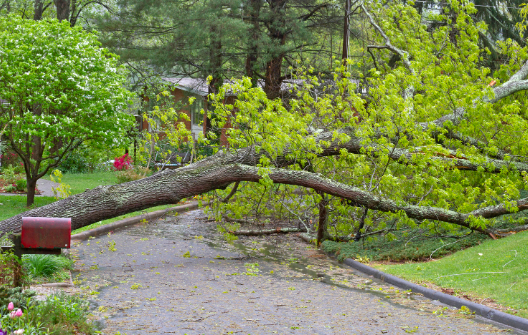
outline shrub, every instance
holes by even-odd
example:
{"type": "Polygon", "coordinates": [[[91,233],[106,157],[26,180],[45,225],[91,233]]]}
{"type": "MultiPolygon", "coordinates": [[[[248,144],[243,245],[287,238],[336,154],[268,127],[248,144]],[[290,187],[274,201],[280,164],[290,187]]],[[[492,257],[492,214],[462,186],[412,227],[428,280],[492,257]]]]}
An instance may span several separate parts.
{"type": "Polygon", "coordinates": [[[117,178],[118,183],[122,183],[141,179],[145,177],[146,177],[149,172],[149,169],[145,168],[133,168],[135,169],[130,169],[117,172],[116,178],[117,178]]]}
{"type": "Polygon", "coordinates": [[[17,180],[15,184],[16,184],[16,190],[20,191],[24,191],[27,187],[27,183],[26,179],[21,179],[17,180]]]}
{"type": "Polygon", "coordinates": [[[13,192],[17,189],[15,184],[11,184],[9,185],[8,185],[4,187],[4,191],[10,193],[8,192],[13,192]]]}
{"type": "Polygon", "coordinates": [[[63,292],[61,292],[50,296],[36,307],[36,311],[41,317],[41,322],[48,330],[47,334],[95,334],[95,326],[88,321],[89,302],[83,300],[77,296],[71,296],[63,292]]]}
{"type": "Polygon", "coordinates": [[[0,287],[0,306],[7,306],[11,301],[15,308],[25,309],[31,304],[31,300],[36,294],[36,292],[27,289],[23,289],[22,287],[9,288],[4,286],[5,287],[0,287]]]}
{"type": "Polygon", "coordinates": [[[44,254],[31,254],[29,255],[23,255],[23,262],[24,266],[27,270],[28,274],[33,277],[51,277],[58,272],[62,270],[71,268],[72,264],[72,261],[64,257],[44,254]]]}
{"type": "Polygon", "coordinates": [[[116,157],[114,161],[114,169],[117,171],[128,170],[131,166],[131,159],[129,155],[127,154],[124,155],[120,157],[116,157]]]}
{"type": "Polygon", "coordinates": [[[73,152],[64,159],[60,164],[58,168],[62,171],[66,173],[84,173],[90,171],[90,165],[88,161],[81,153],[77,152],[73,152]]]}
{"type": "Polygon", "coordinates": [[[9,166],[3,169],[3,173],[2,177],[7,183],[12,184],[16,183],[17,180],[21,177],[17,175],[14,167],[12,166],[14,165],[9,165],[9,166]]]}

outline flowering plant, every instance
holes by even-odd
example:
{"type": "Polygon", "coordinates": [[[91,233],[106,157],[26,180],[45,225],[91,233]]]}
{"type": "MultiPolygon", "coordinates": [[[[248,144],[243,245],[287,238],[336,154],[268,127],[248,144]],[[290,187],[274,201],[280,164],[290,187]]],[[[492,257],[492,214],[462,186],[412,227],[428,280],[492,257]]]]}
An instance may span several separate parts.
{"type": "Polygon", "coordinates": [[[114,169],[118,171],[125,170],[129,169],[131,166],[131,159],[129,155],[127,154],[124,155],[120,157],[117,157],[115,158],[113,166],[114,166],[114,169]]]}

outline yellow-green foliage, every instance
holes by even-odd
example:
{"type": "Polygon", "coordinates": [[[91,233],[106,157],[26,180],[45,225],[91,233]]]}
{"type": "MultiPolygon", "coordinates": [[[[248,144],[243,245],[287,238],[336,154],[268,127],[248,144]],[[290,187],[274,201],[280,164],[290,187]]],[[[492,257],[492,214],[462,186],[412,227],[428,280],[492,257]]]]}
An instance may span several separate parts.
{"type": "MultiPolygon", "coordinates": [[[[487,103],[493,97],[492,80],[499,86],[519,69],[528,56],[526,48],[521,48],[510,41],[500,43],[504,57],[510,60],[494,73],[480,63],[486,51],[479,47],[479,31],[485,31],[485,25],[473,21],[470,15],[476,11],[472,3],[451,1],[451,12],[427,18],[444,23],[430,32],[419,13],[413,7],[397,2],[373,4],[370,11],[376,15],[377,24],[390,36],[392,45],[405,51],[412,71],[401,61],[393,69],[386,65],[394,54],[385,50],[377,51],[380,66],[372,68],[361,84],[362,89],[368,87],[369,101],[364,100],[346,68],[338,61],[330,85],[311,69],[297,69],[296,79],[302,79],[302,85],[291,87],[291,98],[269,100],[261,88],[253,87],[249,77],[224,86],[211,98],[216,117],[213,123],[220,128],[231,125],[228,131],[229,150],[252,146],[261,155],[258,164],[262,178],[259,183],[241,183],[236,196],[228,203],[215,202],[210,208],[212,215],[219,221],[225,213],[234,218],[264,222],[272,217],[312,226],[316,223],[320,194],[292,186],[273,184],[267,175],[278,159],[289,159],[288,169],[313,171],[336,181],[360,188],[380,197],[391,199],[399,204],[430,206],[467,213],[486,206],[506,204],[511,211],[516,211],[514,200],[519,198],[519,191],[527,187],[526,179],[512,168],[503,167],[500,173],[488,173],[493,166],[488,157],[506,149],[512,156],[528,154],[528,139],[520,134],[528,133],[526,93],[518,93],[494,103],[487,103]],[[460,123],[441,128],[431,125],[425,130],[418,124],[433,121],[458,109],[464,108],[467,114],[460,123]],[[342,149],[334,156],[318,157],[332,142],[343,143],[354,140],[363,148],[359,151],[342,149]],[[440,157],[460,157],[483,166],[479,171],[466,171],[455,168],[455,160],[440,157]],[[455,131],[482,142],[483,149],[446,137],[447,131],[455,131]],[[225,104],[226,93],[233,93],[238,96],[233,104],[225,104]],[[390,157],[400,150],[411,153],[396,161],[390,157]],[[319,138],[322,133],[332,134],[324,142],[319,138]],[[456,31],[456,44],[451,38],[456,31]],[[406,94],[410,89],[414,95],[406,94]]],[[[347,235],[353,232],[365,209],[329,196],[329,233],[337,235],[347,235]]],[[[398,228],[404,225],[429,229],[456,229],[453,225],[429,220],[417,221],[408,219],[404,213],[383,213],[369,211],[364,225],[375,229],[398,228]]],[[[230,186],[227,190],[214,192],[210,199],[223,199],[231,190],[230,186]]],[[[348,68],[361,67],[368,59],[349,60],[348,68]]],[[[484,219],[472,217],[472,226],[484,227],[487,223],[484,219]]],[[[385,39],[378,33],[373,33],[377,45],[385,45],[385,39]]]]}
{"type": "Polygon", "coordinates": [[[68,197],[72,194],[70,188],[70,186],[62,182],[62,178],[63,176],[61,171],[57,169],[54,169],[50,175],[50,177],[51,181],[59,183],[59,186],[57,187],[52,188],[53,193],[56,200],[64,199],[68,197]]]}

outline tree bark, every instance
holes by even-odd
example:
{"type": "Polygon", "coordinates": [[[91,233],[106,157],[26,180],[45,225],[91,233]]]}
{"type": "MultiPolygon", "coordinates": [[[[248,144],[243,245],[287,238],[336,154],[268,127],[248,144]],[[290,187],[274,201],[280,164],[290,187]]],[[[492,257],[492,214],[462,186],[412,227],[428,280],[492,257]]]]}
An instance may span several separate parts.
{"type": "Polygon", "coordinates": [[[264,91],[269,99],[274,99],[280,96],[281,86],[283,79],[281,75],[282,65],[284,54],[282,49],[286,41],[286,35],[284,5],[285,7],[286,0],[270,0],[269,4],[272,15],[269,24],[270,38],[275,42],[277,50],[272,51],[271,58],[266,65],[265,84],[264,91]]]}
{"type": "Polygon", "coordinates": [[[35,0],[34,7],[34,17],[33,19],[37,21],[42,19],[42,17],[44,9],[44,5],[43,0],[35,0]]]}
{"type": "Polygon", "coordinates": [[[323,192],[318,192],[321,196],[322,197],[318,205],[319,209],[319,218],[317,234],[317,245],[320,245],[324,238],[324,234],[326,230],[327,223],[328,217],[328,200],[323,192]]]}
{"type": "Polygon", "coordinates": [[[290,228],[287,227],[283,228],[270,229],[256,230],[239,230],[231,232],[230,233],[234,235],[241,236],[241,235],[246,236],[258,236],[276,234],[280,234],[300,232],[306,232],[306,229],[302,228],[290,228]]]}
{"type": "Polygon", "coordinates": [[[246,58],[245,71],[247,77],[251,78],[252,84],[253,87],[257,87],[258,81],[255,71],[257,65],[258,55],[258,46],[259,42],[260,28],[259,19],[261,6],[262,2],[259,0],[249,0],[249,19],[251,26],[249,30],[248,43],[248,53],[246,58]]]}
{"type": "Polygon", "coordinates": [[[70,17],[70,0],[53,0],[56,7],[57,17],[58,20],[61,21],[65,20],[69,21],[70,17]]]}
{"type": "Polygon", "coordinates": [[[27,197],[26,206],[29,207],[32,205],[33,205],[36,192],[36,185],[37,179],[30,177],[31,178],[27,178],[27,197]]]}

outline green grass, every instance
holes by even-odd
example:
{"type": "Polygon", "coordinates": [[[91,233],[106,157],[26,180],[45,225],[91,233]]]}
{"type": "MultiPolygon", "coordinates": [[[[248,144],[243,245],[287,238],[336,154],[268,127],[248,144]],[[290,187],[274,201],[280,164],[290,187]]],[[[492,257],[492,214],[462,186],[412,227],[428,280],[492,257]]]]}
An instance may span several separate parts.
{"type": "Polygon", "coordinates": [[[101,221],[92,224],[72,231],[72,235],[75,234],[88,230],[92,229],[126,218],[137,216],[143,214],[148,213],[162,209],[165,209],[170,208],[175,206],[177,205],[171,204],[167,205],[163,205],[149,208],[144,210],[133,212],[120,216],[114,218],[101,221]]]}
{"type": "MultiPolygon", "coordinates": [[[[92,189],[100,185],[104,186],[107,185],[113,185],[117,183],[116,173],[112,171],[107,172],[102,172],[79,174],[73,174],[65,173],[62,178],[62,182],[70,186],[72,194],[78,194],[84,192],[87,188],[92,189]]],[[[50,176],[48,175],[42,179],[50,180],[50,176]]]]}
{"type": "MultiPolygon", "coordinates": [[[[19,214],[28,210],[26,206],[26,196],[4,196],[0,195],[0,213],[0,221],[4,220],[19,214]]],[[[56,200],[52,197],[35,197],[35,203],[31,208],[39,207],[44,206],[51,203],[56,200]]]]}
{"type": "Polygon", "coordinates": [[[23,263],[29,275],[34,278],[41,277],[51,278],[61,271],[71,269],[73,262],[69,259],[65,257],[45,254],[29,254],[27,255],[23,255],[23,263]]]}
{"type": "Polygon", "coordinates": [[[451,288],[483,298],[491,298],[502,305],[511,307],[519,311],[517,315],[528,318],[528,292],[526,288],[528,284],[528,230],[499,240],[487,240],[477,246],[460,251],[435,261],[420,263],[409,263],[398,265],[380,265],[376,267],[383,271],[416,282],[430,282],[444,288],[451,288]]]}

